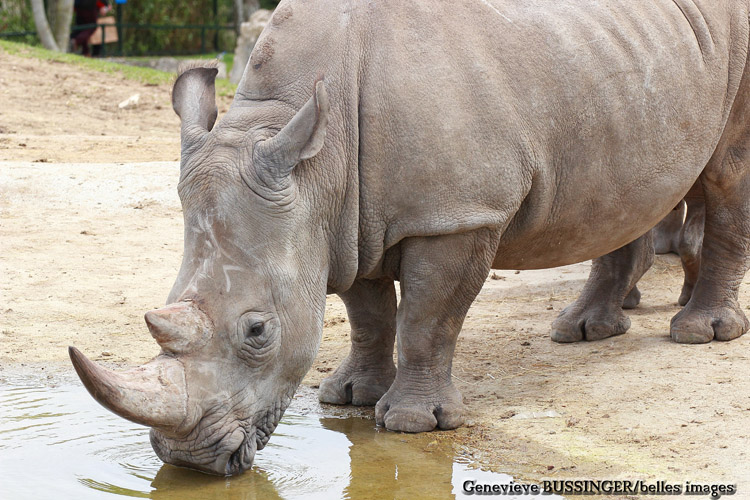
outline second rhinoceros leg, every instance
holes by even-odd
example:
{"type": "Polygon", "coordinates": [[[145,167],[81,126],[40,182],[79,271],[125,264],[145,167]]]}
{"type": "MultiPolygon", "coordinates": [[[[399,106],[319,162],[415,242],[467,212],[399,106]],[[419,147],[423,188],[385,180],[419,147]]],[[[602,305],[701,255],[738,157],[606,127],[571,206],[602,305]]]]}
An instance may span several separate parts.
{"type": "Polygon", "coordinates": [[[681,229],[678,248],[684,273],[684,281],[682,291],[678,301],[681,306],[686,305],[690,299],[697,280],[700,267],[700,256],[702,245],[705,217],[705,203],[702,196],[686,198],[688,208],[685,221],[681,229]]]}
{"type": "Polygon", "coordinates": [[[685,216],[686,204],[683,200],[666,216],[652,230],[654,245],[656,254],[679,253],[678,249],[685,216]]]}
{"type": "Polygon", "coordinates": [[[652,264],[654,259],[654,252],[651,230],[644,235],[620,249],[598,258],[593,261],[589,277],[580,296],[576,301],[565,308],[553,323],[551,337],[555,342],[573,342],[583,340],[597,340],[625,333],[630,328],[630,319],[621,311],[626,295],[630,300],[635,289],[635,285],[652,264]]]}
{"type": "Polygon", "coordinates": [[[351,327],[351,350],[347,357],[331,376],[322,381],[319,391],[319,398],[321,402],[336,404],[374,405],[390,387],[396,373],[393,356],[396,328],[396,297],[393,279],[385,280],[356,280],[350,289],[340,295],[346,307],[351,327]]]}
{"type": "Polygon", "coordinates": [[[467,233],[406,239],[402,242],[399,278],[402,292],[397,316],[398,368],[394,383],[375,407],[376,422],[390,430],[413,432],[429,431],[435,428],[448,429],[458,427],[463,422],[463,404],[461,395],[454,385],[451,376],[452,360],[458,335],[469,307],[481,289],[489,271],[498,243],[496,234],[487,230],[479,230],[467,233]]]}

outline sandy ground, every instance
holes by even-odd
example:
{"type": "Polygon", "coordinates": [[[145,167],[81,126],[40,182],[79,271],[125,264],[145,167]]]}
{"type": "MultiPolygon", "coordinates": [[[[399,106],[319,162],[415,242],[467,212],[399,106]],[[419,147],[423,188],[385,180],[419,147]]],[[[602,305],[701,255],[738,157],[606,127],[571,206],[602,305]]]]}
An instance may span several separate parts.
{"type": "MultiPolygon", "coordinates": [[[[93,358],[114,365],[132,365],[146,361],[158,352],[142,321],[143,312],[162,305],[177,273],[182,249],[182,217],[176,192],[179,122],[171,110],[168,87],[148,87],[117,77],[0,53],[0,197],[0,370],[5,374],[21,371],[71,372],[65,347],[75,345],[93,358]],[[133,110],[119,110],[116,104],[138,91],[142,105],[133,110]]],[[[499,271],[492,273],[468,315],[455,355],[454,377],[467,405],[469,425],[456,431],[435,433],[436,439],[453,441],[458,451],[473,456],[480,465],[532,480],[582,478],[670,480],[679,483],[739,483],[739,498],[750,498],[750,384],[749,335],[729,343],[688,346],[673,344],[668,337],[669,318],[679,310],[676,302],[682,279],[677,257],[662,255],[642,281],[643,304],[629,314],[634,324],[627,335],[594,343],[559,345],[548,340],[549,325],[562,308],[580,292],[589,268],[587,263],[546,271],[499,271]]],[[[329,300],[321,352],[303,384],[313,387],[342,360],[348,349],[348,327],[342,303],[333,295],[329,300]]],[[[750,304],[747,277],[741,292],[742,304],[750,304]]],[[[223,99],[218,106],[224,111],[230,102],[223,99]]]]}

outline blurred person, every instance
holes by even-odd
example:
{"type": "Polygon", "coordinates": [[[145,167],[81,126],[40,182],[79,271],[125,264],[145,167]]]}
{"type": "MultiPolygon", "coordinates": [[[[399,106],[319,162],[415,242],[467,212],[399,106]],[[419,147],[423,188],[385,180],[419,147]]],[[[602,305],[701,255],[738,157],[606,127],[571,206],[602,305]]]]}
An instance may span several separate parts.
{"type": "MultiPolygon", "coordinates": [[[[75,0],[74,4],[75,18],[75,26],[96,24],[99,17],[105,15],[112,9],[106,0],[75,0]]],[[[87,56],[91,55],[89,40],[91,36],[96,30],[96,26],[82,29],[74,29],[71,34],[71,37],[74,53],[80,48],[82,55],[87,56]]]]}

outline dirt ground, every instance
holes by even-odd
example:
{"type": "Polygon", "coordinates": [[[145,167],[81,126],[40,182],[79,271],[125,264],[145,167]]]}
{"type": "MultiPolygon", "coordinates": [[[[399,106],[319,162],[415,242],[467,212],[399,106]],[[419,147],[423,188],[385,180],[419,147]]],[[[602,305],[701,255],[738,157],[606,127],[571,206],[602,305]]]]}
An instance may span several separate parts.
{"type": "MultiPolygon", "coordinates": [[[[114,365],[133,365],[146,361],[159,351],[142,322],[143,312],[162,305],[176,275],[182,251],[182,217],[176,191],[179,149],[179,121],[172,111],[168,86],[146,86],[111,75],[86,71],[70,66],[14,57],[0,52],[0,306],[0,375],[20,371],[72,372],[65,348],[73,344],[94,359],[114,365]],[[120,111],[117,104],[135,93],[141,93],[139,108],[120,111]]],[[[584,478],[665,480],[678,483],[738,483],[738,498],[750,498],[750,335],[732,342],[693,346],[677,345],[669,340],[669,318],[676,313],[682,274],[676,256],[662,256],[641,282],[642,306],[629,313],[633,325],[626,335],[598,342],[561,345],[549,341],[550,322],[580,292],[590,265],[586,263],[547,271],[494,271],[468,314],[455,356],[454,377],[467,405],[469,424],[454,432],[435,433],[437,440],[453,440],[457,449],[484,466],[530,480],[584,478]]],[[[314,387],[342,360],[348,349],[348,326],[342,302],[330,296],[320,354],[303,384],[314,387]]],[[[750,289],[747,277],[741,291],[741,303],[750,306],[750,289]]],[[[219,101],[220,115],[231,102],[226,98],[219,101]]]]}

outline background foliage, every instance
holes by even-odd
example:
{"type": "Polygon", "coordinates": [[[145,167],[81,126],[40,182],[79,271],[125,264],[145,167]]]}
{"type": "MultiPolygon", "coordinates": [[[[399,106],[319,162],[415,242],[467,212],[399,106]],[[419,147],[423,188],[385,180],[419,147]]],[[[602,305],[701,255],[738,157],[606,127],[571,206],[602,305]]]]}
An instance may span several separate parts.
{"type": "MultiPolygon", "coordinates": [[[[152,25],[166,24],[179,25],[211,25],[234,26],[234,11],[233,0],[217,0],[217,15],[214,16],[214,0],[129,0],[122,10],[124,23],[152,25]]],[[[176,29],[166,30],[151,28],[127,28],[123,34],[123,47],[128,55],[197,53],[201,47],[201,31],[197,29],[176,29]]],[[[0,0],[0,32],[16,32],[35,31],[29,0],[0,0]]],[[[236,35],[232,30],[221,30],[219,34],[219,50],[230,52],[234,50],[236,35]]],[[[35,36],[13,37],[8,40],[29,43],[38,43],[35,36]]],[[[206,44],[209,49],[213,49],[215,31],[206,31],[206,44]]],[[[272,9],[278,4],[279,0],[260,0],[261,7],[272,9]]]]}
{"type": "MultiPolygon", "coordinates": [[[[30,2],[27,0],[0,0],[0,32],[24,32],[35,31],[35,29],[30,2]]],[[[10,40],[26,43],[38,43],[35,36],[27,36],[23,37],[14,37],[10,40]]]]}

